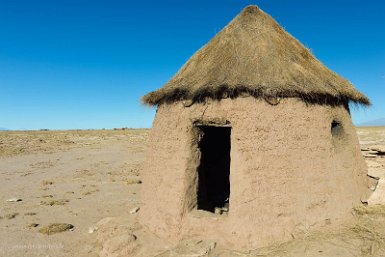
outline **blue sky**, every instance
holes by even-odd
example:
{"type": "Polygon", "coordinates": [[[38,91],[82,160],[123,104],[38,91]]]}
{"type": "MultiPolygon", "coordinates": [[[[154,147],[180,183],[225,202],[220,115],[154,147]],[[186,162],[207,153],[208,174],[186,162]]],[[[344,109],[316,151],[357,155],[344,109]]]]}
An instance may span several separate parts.
{"type": "Polygon", "coordinates": [[[316,55],[324,64],[349,80],[359,89],[369,96],[374,104],[372,108],[353,108],[352,114],[355,124],[385,117],[385,1],[379,0],[291,0],[262,0],[258,1],[230,0],[191,1],[173,0],[134,1],[100,0],[0,0],[0,127],[12,129],[48,129],[139,127],[150,127],[156,110],[140,105],[140,97],[146,93],[162,86],[183,64],[190,56],[211,38],[248,4],[256,4],[272,16],[290,33],[298,39],[316,55]]]}

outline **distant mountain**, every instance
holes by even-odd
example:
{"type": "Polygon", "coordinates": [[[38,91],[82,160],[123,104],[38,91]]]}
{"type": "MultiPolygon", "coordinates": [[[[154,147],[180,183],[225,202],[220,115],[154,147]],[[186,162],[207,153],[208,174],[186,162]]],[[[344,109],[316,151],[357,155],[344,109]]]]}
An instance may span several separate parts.
{"type": "Polygon", "coordinates": [[[9,129],[5,128],[0,128],[0,131],[10,130],[9,129]]]}
{"type": "Polygon", "coordinates": [[[358,125],[360,126],[385,126],[385,118],[380,118],[382,119],[379,119],[371,121],[365,122],[358,125]]]}

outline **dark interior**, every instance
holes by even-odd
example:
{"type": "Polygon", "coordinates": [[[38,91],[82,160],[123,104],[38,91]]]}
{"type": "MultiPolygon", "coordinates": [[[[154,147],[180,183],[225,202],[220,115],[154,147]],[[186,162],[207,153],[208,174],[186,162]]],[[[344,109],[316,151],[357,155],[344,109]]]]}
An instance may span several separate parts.
{"type": "Polygon", "coordinates": [[[343,128],[342,127],[341,123],[335,120],[333,120],[331,124],[331,132],[333,137],[337,137],[341,135],[342,133],[343,128]]]}
{"type": "Polygon", "coordinates": [[[198,170],[198,178],[197,205],[198,209],[214,212],[216,208],[223,208],[223,212],[228,212],[228,207],[230,192],[230,183],[229,179],[230,171],[230,153],[231,143],[230,139],[231,133],[231,127],[199,126],[202,136],[199,145],[201,153],[201,161],[198,170]]]}

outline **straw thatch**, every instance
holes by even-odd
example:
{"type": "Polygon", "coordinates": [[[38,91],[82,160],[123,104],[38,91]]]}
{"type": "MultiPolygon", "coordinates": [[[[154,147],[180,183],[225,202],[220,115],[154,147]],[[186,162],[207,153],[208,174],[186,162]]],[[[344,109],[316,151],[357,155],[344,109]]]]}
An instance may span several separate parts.
{"type": "Polygon", "coordinates": [[[144,96],[142,100],[145,104],[154,105],[181,100],[188,100],[192,102],[201,101],[207,98],[218,99],[243,95],[268,98],[275,97],[299,97],[306,101],[313,102],[341,102],[346,103],[350,101],[360,104],[370,105],[369,99],[355,88],[352,84],[323,65],[302,44],[289,34],[271,17],[255,6],[248,6],[237,17],[220,32],[206,45],[193,55],[172,79],[161,88],[144,96]]]}

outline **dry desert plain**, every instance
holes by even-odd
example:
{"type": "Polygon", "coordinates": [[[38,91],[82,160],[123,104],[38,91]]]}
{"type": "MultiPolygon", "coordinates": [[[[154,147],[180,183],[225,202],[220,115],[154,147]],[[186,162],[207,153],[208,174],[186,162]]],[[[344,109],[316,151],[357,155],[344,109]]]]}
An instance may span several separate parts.
{"type": "Polygon", "coordinates": [[[385,256],[385,207],[377,204],[382,203],[385,192],[385,184],[382,179],[385,175],[385,127],[357,128],[363,154],[368,164],[374,194],[369,200],[369,206],[364,205],[352,211],[355,221],[332,231],[307,233],[288,242],[250,251],[241,252],[228,250],[226,246],[194,238],[188,239],[175,246],[163,241],[150,233],[137,222],[137,216],[140,211],[141,165],[144,160],[149,129],[48,131],[0,131],[0,257],[37,256],[99,256],[103,257],[134,256],[152,257],[183,256],[195,257],[202,256],[261,256],[310,257],[321,256],[325,257],[338,256],[385,256]]]}

